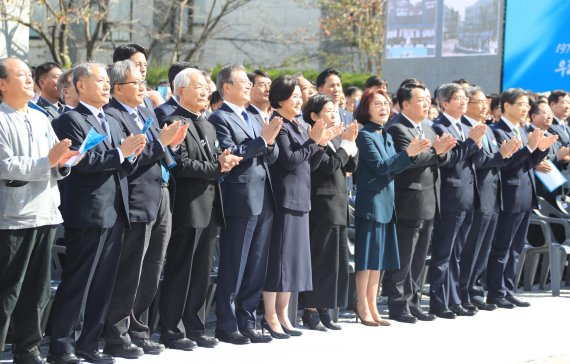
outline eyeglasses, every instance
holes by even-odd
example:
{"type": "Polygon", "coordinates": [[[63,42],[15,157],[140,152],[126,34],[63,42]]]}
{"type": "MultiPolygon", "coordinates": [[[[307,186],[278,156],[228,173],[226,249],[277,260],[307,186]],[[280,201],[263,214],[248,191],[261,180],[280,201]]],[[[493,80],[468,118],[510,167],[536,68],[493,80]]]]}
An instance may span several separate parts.
{"type": "Polygon", "coordinates": [[[530,104],[528,103],[522,102],[518,102],[513,105],[515,105],[522,108],[530,108],[530,104]]]}
{"type": "Polygon", "coordinates": [[[472,104],[476,104],[480,106],[482,106],[487,102],[484,100],[480,100],[478,101],[470,101],[467,103],[472,104]]]}
{"type": "Polygon", "coordinates": [[[451,98],[451,100],[458,101],[467,101],[469,100],[468,97],[464,96],[459,96],[451,98]]]}
{"type": "Polygon", "coordinates": [[[145,80],[142,80],[138,81],[132,81],[119,83],[116,85],[120,85],[131,84],[136,85],[138,87],[142,87],[140,86],[146,87],[147,83],[147,81],[145,80]]]}
{"type": "Polygon", "coordinates": [[[390,107],[391,104],[388,102],[376,102],[372,104],[374,105],[372,106],[378,107],[382,106],[386,107],[390,107]]]}
{"type": "Polygon", "coordinates": [[[228,83],[233,84],[237,82],[238,83],[242,85],[246,85],[247,86],[252,87],[253,83],[251,81],[242,79],[240,80],[234,80],[228,81],[228,83]]]}
{"type": "Polygon", "coordinates": [[[566,105],[570,104],[570,100],[561,100],[556,104],[566,105]]]}
{"type": "Polygon", "coordinates": [[[209,86],[205,85],[197,85],[193,86],[189,86],[198,92],[208,92],[210,91],[209,86]]]}

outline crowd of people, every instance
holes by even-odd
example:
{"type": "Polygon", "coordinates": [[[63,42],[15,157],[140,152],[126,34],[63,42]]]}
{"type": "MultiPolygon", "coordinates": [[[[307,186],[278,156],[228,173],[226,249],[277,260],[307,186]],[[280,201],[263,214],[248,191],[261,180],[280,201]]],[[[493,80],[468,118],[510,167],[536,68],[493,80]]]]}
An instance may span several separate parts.
{"type": "Polygon", "coordinates": [[[390,320],[409,323],[476,315],[478,311],[530,306],[515,296],[515,268],[524,244],[532,209],[537,207],[537,195],[551,199],[557,196],[535,180],[535,173],[567,168],[570,160],[570,95],[561,89],[543,97],[515,87],[498,95],[500,115],[491,107],[495,99],[465,79],[443,84],[432,95],[420,79],[406,79],[391,96],[385,81],[373,75],[362,90],[352,87],[343,92],[341,74],[331,67],[321,72],[314,83],[299,74],[272,78],[260,69],[248,74],[242,65],[224,65],[213,83],[209,73],[187,62],[173,63],[168,72],[170,95],[166,101],[146,86],[147,49],[135,43],[116,47],[112,64],[80,63],[67,70],[50,61],[31,69],[19,58],[0,59],[0,212],[0,352],[9,336],[15,363],[43,363],[38,347],[44,336],[42,320],[50,298],[51,249],[58,225],[63,223],[66,252],[65,266],[51,308],[45,335],[50,336],[48,362],[58,364],[79,362],[112,363],[115,357],[130,358],[159,354],[167,348],[188,351],[201,347],[214,348],[220,341],[233,344],[263,343],[303,335],[288,315],[292,292],[299,292],[303,326],[316,331],[339,330],[343,327],[331,317],[330,310],[347,306],[349,291],[349,197],[354,192],[356,317],[366,326],[390,326],[390,320]],[[215,299],[215,337],[206,334],[205,313],[213,254],[219,242],[219,261],[215,299]],[[153,341],[145,313],[154,301],[160,284],[160,342],[153,341]],[[429,312],[421,307],[421,278],[431,246],[429,312]],[[380,286],[387,297],[389,317],[382,318],[376,304],[380,286]],[[255,317],[261,304],[264,317],[255,317]]]}

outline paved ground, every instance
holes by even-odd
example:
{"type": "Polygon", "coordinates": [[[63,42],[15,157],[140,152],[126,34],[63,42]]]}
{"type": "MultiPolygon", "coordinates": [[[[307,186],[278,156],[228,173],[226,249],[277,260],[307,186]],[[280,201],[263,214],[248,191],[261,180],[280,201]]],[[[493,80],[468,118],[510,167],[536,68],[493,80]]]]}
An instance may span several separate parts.
{"type": "MultiPolygon", "coordinates": [[[[118,363],[144,364],[149,363],[271,363],[349,363],[356,360],[370,360],[375,363],[444,363],[463,364],[473,363],[506,364],[510,363],[555,364],[570,363],[570,289],[566,288],[560,297],[551,297],[550,292],[520,293],[530,303],[532,307],[509,310],[500,309],[492,312],[481,312],[474,317],[464,317],[453,320],[438,319],[433,322],[421,322],[413,325],[394,322],[391,327],[366,327],[353,321],[341,321],[343,330],[335,332],[330,331],[326,333],[303,330],[303,337],[275,341],[269,344],[254,344],[239,346],[222,343],[215,349],[199,348],[191,353],[167,350],[159,356],[145,356],[137,360],[118,359],[118,363]]],[[[0,353],[0,363],[11,363],[10,353],[0,353]]],[[[386,306],[381,303],[384,314],[386,306]]]]}

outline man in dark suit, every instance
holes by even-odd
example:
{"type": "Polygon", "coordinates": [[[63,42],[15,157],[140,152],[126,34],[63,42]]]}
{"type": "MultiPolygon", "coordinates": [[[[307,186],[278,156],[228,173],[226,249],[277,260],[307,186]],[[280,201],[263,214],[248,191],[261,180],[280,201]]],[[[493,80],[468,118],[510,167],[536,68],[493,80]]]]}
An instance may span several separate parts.
{"type": "Polygon", "coordinates": [[[266,72],[259,70],[254,70],[253,72],[248,74],[248,79],[252,82],[251,95],[251,100],[246,110],[255,115],[259,115],[264,122],[268,122],[271,112],[271,108],[269,100],[269,91],[272,81],[266,72]]]}
{"type": "Polygon", "coordinates": [[[570,116],[570,94],[563,90],[555,90],[548,96],[548,103],[554,115],[554,118],[548,131],[559,136],[559,143],[564,147],[570,146],[570,127],[568,124],[568,119],[570,116]]]}
{"type": "MultiPolygon", "coordinates": [[[[558,140],[550,147],[547,155],[544,160],[535,167],[536,172],[548,173],[552,170],[549,161],[562,172],[567,171],[570,159],[570,148],[562,146],[560,140],[562,135],[558,133],[558,140]]],[[[543,130],[545,136],[549,136],[554,133],[551,133],[553,125],[553,114],[546,100],[539,100],[536,102],[532,103],[529,113],[531,124],[527,127],[527,132],[531,132],[536,128],[543,130]]],[[[537,186],[537,195],[542,197],[552,205],[556,206],[556,197],[562,193],[562,188],[560,187],[550,192],[541,181],[537,186]]]]}
{"type": "Polygon", "coordinates": [[[341,77],[341,73],[337,70],[332,68],[327,68],[317,76],[316,83],[318,93],[326,95],[332,98],[342,125],[347,126],[353,123],[354,119],[352,113],[344,109],[339,106],[343,93],[341,77]]]}
{"type": "Polygon", "coordinates": [[[114,357],[98,352],[98,337],[101,332],[110,300],[122,245],[124,231],[129,225],[128,185],[127,176],[136,167],[126,158],[141,152],[145,144],[144,135],[125,136],[118,122],[111,117],[105,115],[102,108],[109,100],[109,81],[104,65],[94,63],[78,64],[74,69],[73,78],[81,101],[76,109],[63,114],[51,124],[60,139],[69,138],[74,148],[79,148],[91,129],[107,138],[87,152],[64,183],[61,211],[63,216],[67,246],[66,263],[51,311],[51,338],[48,359],[49,363],[77,363],[77,356],[92,362],[106,363],[114,362],[114,357]]]}
{"type": "Polygon", "coordinates": [[[153,300],[157,290],[168,243],[170,237],[171,215],[169,187],[172,183],[165,158],[165,153],[169,153],[168,148],[177,146],[185,136],[185,130],[181,130],[180,123],[163,128],[160,132],[152,110],[140,106],[144,95],[144,80],[139,70],[131,60],[115,62],[108,70],[113,98],[104,109],[106,114],[118,121],[127,135],[140,134],[147,120],[151,119],[151,125],[146,132],[147,144],[138,158],[136,172],[128,176],[129,188],[129,208],[130,228],[125,231],[122,250],[114,288],[105,324],[105,353],[114,356],[126,358],[136,358],[144,354],[158,354],[164,350],[164,346],[151,341],[149,327],[139,317],[148,309],[153,300]]]}
{"type": "Polygon", "coordinates": [[[36,103],[39,106],[45,110],[50,121],[57,117],[62,113],[63,107],[60,102],[60,94],[57,88],[57,81],[62,72],[61,66],[59,64],[52,62],[46,62],[36,67],[34,76],[35,78],[35,82],[41,90],[41,95],[36,103]]]}
{"type": "Polygon", "coordinates": [[[61,113],[63,113],[73,109],[78,106],[79,100],[76,89],[73,84],[73,67],[63,72],[59,77],[57,81],[57,88],[61,99],[63,103],[63,108],[61,113]]]}
{"type": "Polygon", "coordinates": [[[475,310],[467,310],[462,307],[459,295],[459,261],[473,218],[473,208],[478,206],[479,200],[475,168],[475,162],[482,157],[481,147],[482,139],[485,134],[486,126],[481,123],[469,129],[461,123],[461,117],[466,111],[468,99],[462,86],[455,83],[450,83],[439,86],[437,95],[443,111],[433,124],[433,128],[438,135],[449,134],[453,135],[458,141],[457,145],[449,153],[449,160],[447,164],[440,168],[441,176],[441,195],[440,214],[435,218],[430,269],[430,312],[439,317],[451,319],[457,315],[466,316],[471,316],[475,315],[475,310]]]}
{"type": "Polygon", "coordinates": [[[500,102],[503,115],[500,121],[496,123],[493,130],[498,143],[514,138],[519,139],[522,144],[522,148],[515,152],[510,163],[501,169],[501,189],[503,201],[497,224],[500,228],[496,232],[492,242],[487,271],[487,286],[488,290],[487,303],[495,304],[501,308],[525,307],[531,305],[514,296],[514,283],[517,263],[525,242],[531,212],[533,208],[537,208],[536,188],[533,168],[540,163],[548,153],[548,149],[556,140],[557,136],[543,137],[543,130],[536,130],[528,134],[522,127],[530,109],[528,93],[521,89],[509,89],[502,93],[500,102]]]}
{"type": "Polygon", "coordinates": [[[234,154],[243,158],[239,165],[226,176],[222,185],[223,205],[225,217],[225,228],[220,231],[220,259],[216,300],[216,312],[217,318],[216,337],[222,341],[239,344],[270,341],[271,337],[261,335],[255,331],[255,311],[260,299],[264,285],[273,214],[275,206],[269,174],[268,165],[276,161],[278,154],[275,139],[281,127],[281,121],[276,119],[262,126],[262,121],[246,111],[245,106],[250,100],[251,83],[247,77],[243,67],[229,64],[223,67],[217,77],[217,88],[224,100],[222,106],[209,117],[209,121],[214,125],[221,148],[228,149],[234,154]]]}
{"type": "Polygon", "coordinates": [[[159,106],[154,109],[155,114],[159,124],[161,127],[164,123],[165,119],[173,113],[179,105],[178,101],[177,101],[173,84],[174,80],[178,73],[187,68],[197,68],[190,63],[186,62],[176,62],[169,67],[168,74],[168,79],[170,87],[172,91],[172,95],[166,102],[159,106]]]}
{"type": "Polygon", "coordinates": [[[159,307],[160,313],[161,341],[168,347],[181,350],[191,350],[197,345],[203,347],[215,347],[218,341],[205,335],[205,318],[202,313],[202,308],[206,302],[210,276],[211,263],[218,227],[224,223],[220,185],[220,178],[242,159],[225,152],[217,156],[217,142],[215,128],[201,115],[208,107],[208,85],[200,70],[193,68],[186,68],[179,73],[174,80],[174,91],[180,103],[179,107],[165,120],[168,125],[180,120],[188,130],[176,156],[177,164],[173,172],[177,180],[178,192],[174,200],[172,234],[171,240],[169,244],[159,307]],[[178,327],[181,320],[184,329],[178,327]]]}
{"type": "MultiPolygon", "coordinates": [[[[494,235],[497,222],[498,212],[502,204],[500,168],[510,162],[510,157],[520,146],[520,142],[516,139],[511,139],[498,145],[491,128],[488,127],[482,140],[482,149],[483,157],[475,160],[477,184],[479,195],[479,206],[475,208],[473,215],[473,221],[463,250],[460,257],[459,291],[463,308],[472,311],[481,310],[495,310],[496,305],[484,303],[484,290],[482,281],[487,264],[492,239],[494,235]]],[[[485,124],[487,113],[487,104],[485,95],[481,89],[475,86],[467,88],[466,93],[469,100],[466,113],[462,118],[462,123],[470,128],[480,124],[485,124]]]]}
{"type": "Polygon", "coordinates": [[[395,207],[397,219],[396,227],[399,245],[400,269],[387,271],[385,280],[390,318],[404,323],[414,323],[418,320],[432,321],[435,316],[423,312],[421,305],[421,288],[418,283],[424,267],[432,230],[434,217],[438,208],[440,182],[438,174],[438,167],[448,162],[447,152],[455,146],[455,139],[450,135],[438,137],[430,126],[423,122],[426,118],[431,100],[425,96],[425,86],[416,82],[409,82],[401,86],[397,93],[398,103],[402,111],[388,130],[394,140],[396,152],[405,150],[414,137],[427,138],[432,142],[432,147],[429,151],[419,154],[414,164],[404,171],[395,175],[395,207]]]}

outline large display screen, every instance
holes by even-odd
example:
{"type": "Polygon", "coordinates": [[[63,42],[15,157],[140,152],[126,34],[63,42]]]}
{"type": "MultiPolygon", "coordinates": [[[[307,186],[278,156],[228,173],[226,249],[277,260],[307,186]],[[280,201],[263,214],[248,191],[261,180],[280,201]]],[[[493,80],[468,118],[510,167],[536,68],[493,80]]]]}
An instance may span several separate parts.
{"type": "Polygon", "coordinates": [[[462,78],[479,85],[488,93],[499,92],[501,85],[502,40],[504,0],[387,0],[386,45],[383,67],[383,76],[389,81],[389,90],[395,92],[402,79],[413,77],[423,80],[432,91],[441,84],[462,78]]]}
{"type": "Polygon", "coordinates": [[[502,85],[503,90],[513,87],[519,87],[537,92],[543,92],[558,89],[570,90],[570,35],[568,22],[570,11],[570,0],[508,0],[506,6],[506,19],[504,43],[503,81],[502,85]]]}

